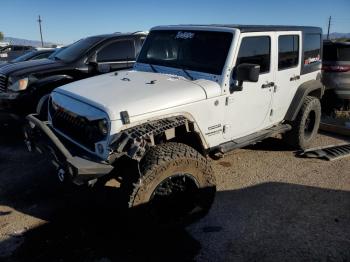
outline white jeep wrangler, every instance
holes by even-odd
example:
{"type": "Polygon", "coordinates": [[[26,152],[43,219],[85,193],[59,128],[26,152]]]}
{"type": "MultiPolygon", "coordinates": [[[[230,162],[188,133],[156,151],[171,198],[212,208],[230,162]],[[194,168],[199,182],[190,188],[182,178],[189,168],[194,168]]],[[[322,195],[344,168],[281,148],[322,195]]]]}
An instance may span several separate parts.
{"type": "Polygon", "coordinates": [[[29,115],[25,134],[29,150],[33,147],[51,154],[61,180],[69,178],[76,184],[93,184],[99,177],[117,173],[129,207],[148,205],[162,216],[182,218],[203,215],[209,210],[215,195],[215,180],[208,156],[220,157],[228,151],[254,143],[281,133],[288,143],[297,148],[305,148],[310,145],[318,131],[321,111],[320,100],[323,94],[323,87],[320,82],[322,29],[314,27],[219,25],[184,26],[160,26],[152,29],[143,46],[133,70],[114,72],[65,85],[54,90],[49,100],[49,121],[44,122],[34,115],[29,115]],[[117,172],[123,169],[117,164],[123,160],[137,168],[138,172],[117,172]]]}

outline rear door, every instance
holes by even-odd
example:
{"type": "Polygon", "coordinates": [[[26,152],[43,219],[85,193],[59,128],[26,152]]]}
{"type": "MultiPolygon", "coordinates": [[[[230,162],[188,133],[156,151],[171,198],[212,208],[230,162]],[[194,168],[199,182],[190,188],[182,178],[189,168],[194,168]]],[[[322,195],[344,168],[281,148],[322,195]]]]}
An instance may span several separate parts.
{"type": "Polygon", "coordinates": [[[300,82],[301,58],[301,32],[276,32],[277,52],[277,56],[275,62],[277,64],[275,80],[275,86],[273,92],[272,105],[270,115],[270,121],[273,123],[277,123],[283,120],[285,115],[301,81],[300,82]]]}
{"type": "MultiPolygon", "coordinates": [[[[226,103],[225,118],[226,122],[224,135],[226,140],[230,140],[248,135],[265,128],[269,126],[268,115],[269,117],[273,88],[275,64],[272,62],[275,55],[275,32],[266,32],[262,33],[245,33],[240,35],[238,53],[236,56],[234,68],[243,63],[250,63],[260,65],[260,73],[258,82],[244,82],[242,90],[238,91],[233,87],[232,92],[226,98],[226,103]]],[[[233,73],[231,84],[235,83],[235,78],[233,73]]]]}

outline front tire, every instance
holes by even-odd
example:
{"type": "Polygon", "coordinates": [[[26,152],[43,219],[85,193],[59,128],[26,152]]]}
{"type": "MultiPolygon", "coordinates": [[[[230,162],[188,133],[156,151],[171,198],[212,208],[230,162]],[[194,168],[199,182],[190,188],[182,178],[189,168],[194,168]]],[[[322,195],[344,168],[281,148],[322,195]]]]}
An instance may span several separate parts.
{"type": "Polygon", "coordinates": [[[145,212],[150,221],[154,222],[159,225],[167,225],[186,224],[194,221],[206,215],[212,204],[216,193],[215,179],[211,166],[207,159],[194,149],[184,144],[176,143],[166,143],[151,148],[140,163],[140,171],[141,177],[136,182],[135,179],[125,178],[121,185],[126,197],[128,203],[128,207],[132,209],[140,209],[145,212]]]}
{"type": "Polygon", "coordinates": [[[315,98],[316,97],[307,96],[295,120],[291,123],[292,127],[292,130],[288,132],[284,135],[284,139],[289,145],[298,149],[305,149],[309,147],[316,137],[319,128],[321,117],[321,105],[319,99],[315,98]]]}

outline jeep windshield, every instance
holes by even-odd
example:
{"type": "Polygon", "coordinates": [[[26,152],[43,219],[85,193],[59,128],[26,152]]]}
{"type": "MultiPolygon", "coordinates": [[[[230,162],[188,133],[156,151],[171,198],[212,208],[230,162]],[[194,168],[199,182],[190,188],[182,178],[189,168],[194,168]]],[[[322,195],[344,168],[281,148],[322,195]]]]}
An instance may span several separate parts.
{"type": "Polygon", "coordinates": [[[79,40],[76,42],[70,45],[63,50],[59,51],[55,56],[50,57],[50,59],[61,60],[65,62],[72,62],[76,60],[86,53],[90,48],[94,46],[98,43],[104,38],[102,37],[94,36],[96,37],[90,37],[79,40]]]}
{"type": "Polygon", "coordinates": [[[137,62],[146,64],[163,66],[208,73],[212,74],[221,75],[233,37],[232,33],[226,32],[203,31],[183,30],[154,30],[149,34],[143,46],[137,62]]]}

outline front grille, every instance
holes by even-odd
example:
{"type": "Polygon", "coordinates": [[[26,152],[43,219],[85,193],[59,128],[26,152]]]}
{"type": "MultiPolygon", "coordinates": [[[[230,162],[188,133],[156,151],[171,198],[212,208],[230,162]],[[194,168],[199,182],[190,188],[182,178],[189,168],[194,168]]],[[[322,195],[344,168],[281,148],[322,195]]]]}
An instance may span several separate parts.
{"type": "Polygon", "coordinates": [[[2,75],[0,75],[0,92],[5,92],[6,90],[7,83],[7,79],[6,76],[2,75]]]}
{"type": "Polygon", "coordinates": [[[98,125],[99,120],[91,121],[83,117],[74,114],[62,108],[54,109],[50,101],[49,106],[50,114],[52,122],[53,127],[61,132],[70,138],[74,141],[82,145],[92,151],[95,151],[95,143],[104,139],[105,137],[100,133],[98,125]]]}

